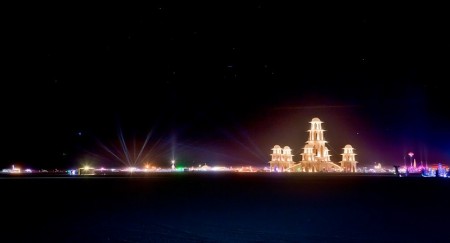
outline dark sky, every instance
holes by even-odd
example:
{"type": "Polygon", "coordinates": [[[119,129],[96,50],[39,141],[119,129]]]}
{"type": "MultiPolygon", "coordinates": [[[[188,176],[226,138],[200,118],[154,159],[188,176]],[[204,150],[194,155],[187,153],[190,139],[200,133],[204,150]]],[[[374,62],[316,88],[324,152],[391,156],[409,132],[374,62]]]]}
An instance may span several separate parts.
{"type": "Polygon", "coordinates": [[[324,3],[313,5],[291,4],[278,1],[253,1],[249,4],[218,0],[211,3],[176,3],[152,1],[152,5],[73,5],[12,7],[5,17],[4,46],[8,58],[1,84],[2,128],[3,146],[0,166],[4,168],[14,164],[35,168],[65,168],[87,163],[108,167],[147,162],[166,167],[173,157],[182,165],[210,164],[266,166],[273,145],[291,146],[297,162],[307,138],[308,121],[318,116],[323,122],[333,161],[338,162],[344,146],[349,143],[355,148],[360,166],[372,166],[376,161],[388,166],[402,162],[409,151],[414,151],[417,161],[450,163],[448,100],[448,51],[449,47],[447,17],[439,6],[407,5],[328,5],[324,3]],[[124,143],[128,149],[129,159],[122,155],[124,143]],[[143,150],[138,159],[139,150],[145,143],[143,150]]]}

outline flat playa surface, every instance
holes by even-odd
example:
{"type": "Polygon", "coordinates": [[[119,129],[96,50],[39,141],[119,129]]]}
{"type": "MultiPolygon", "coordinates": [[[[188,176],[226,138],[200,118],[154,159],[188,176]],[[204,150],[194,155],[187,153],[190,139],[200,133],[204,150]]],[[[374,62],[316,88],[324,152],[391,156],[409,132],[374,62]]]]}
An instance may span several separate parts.
{"type": "Polygon", "coordinates": [[[61,176],[57,177],[9,176],[0,176],[1,202],[1,242],[444,242],[449,238],[450,222],[450,178],[403,177],[366,175],[257,173],[201,173],[181,172],[149,174],[144,176],[61,176]]]}

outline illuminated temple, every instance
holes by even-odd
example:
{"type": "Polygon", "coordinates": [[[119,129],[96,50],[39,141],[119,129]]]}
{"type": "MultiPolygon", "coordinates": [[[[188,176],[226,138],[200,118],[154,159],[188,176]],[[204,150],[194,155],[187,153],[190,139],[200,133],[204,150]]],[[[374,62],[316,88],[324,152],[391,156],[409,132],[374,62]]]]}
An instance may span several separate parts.
{"type": "Polygon", "coordinates": [[[322,121],[318,118],[313,118],[311,122],[311,128],[308,130],[309,134],[308,138],[301,154],[301,161],[297,162],[293,162],[291,150],[287,145],[282,149],[279,145],[275,145],[272,151],[270,165],[270,171],[285,172],[356,172],[356,164],[358,163],[355,159],[355,154],[351,145],[346,145],[342,154],[342,159],[339,165],[331,161],[328,147],[326,146],[327,142],[324,138],[324,129],[322,129],[322,121]]]}
{"type": "Polygon", "coordinates": [[[289,146],[286,146],[282,149],[279,145],[275,145],[272,149],[273,153],[271,154],[272,158],[273,159],[269,162],[270,164],[271,171],[280,171],[280,172],[289,170],[294,164],[292,157],[291,150],[289,146]]]}

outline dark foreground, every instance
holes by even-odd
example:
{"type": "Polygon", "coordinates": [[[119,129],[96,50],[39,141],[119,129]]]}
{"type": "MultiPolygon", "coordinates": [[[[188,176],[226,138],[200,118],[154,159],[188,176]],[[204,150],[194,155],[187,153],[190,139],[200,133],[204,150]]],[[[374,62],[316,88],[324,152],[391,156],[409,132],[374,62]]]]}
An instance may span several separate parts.
{"type": "Polygon", "coordinates": [[[1,242],[446,242],[450,236],[450,178],[397,178],[393,176],[353,176],[289,174],[242,174],[236,173],[202,174],[180,173],[176,174],[154,174],[143,177],[89,177],[0,177],[1,199],[1,242]]]}

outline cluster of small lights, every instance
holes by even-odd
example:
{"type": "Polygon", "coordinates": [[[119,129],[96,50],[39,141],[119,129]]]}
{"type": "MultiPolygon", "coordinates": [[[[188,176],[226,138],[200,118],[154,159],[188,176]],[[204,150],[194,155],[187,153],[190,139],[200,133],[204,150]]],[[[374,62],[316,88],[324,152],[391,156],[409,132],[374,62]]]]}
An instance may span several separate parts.
{"type": "MultiPolygon", "coordinates": [[[[233,167],[219,166],[209,166],[205,164],[203,166],[199,165],[198,167],[182,167],[174,168],[174,160],[171,161],[172,166],[169,168],[158,168],[147,164],[142,168],[137,167],[115,168],[103,168],[105,167],[96,168],[86,165],[77,169],[71,169],[63,171],[55,171],[58,172],[64,172],[70,175],[102,175],[118,173],[127,173],[132,174],[156,172],[184,172],[188,171],[211,172],[270,172],[270,169],[266,167],[262,168],[257,168],[250,166],[233,167]]],[[[412,173],[421,173],[423,177],[437,177],[450,178],[450,170],[440,164],[436,168],[432,167],[425,167],[421,166],[415,167],[410,167],[406,166],[398,167],[399,176],[407,176],[412,173]]],[[[398,173],[393,169],[386,169],[382,167],[380,163],[379,163],[372,169],[359,168],[359,172],[366,173],[398,173]]],[[[13,165],[10,169],[2,169],[2,173],[19,174],[24,172],[31,174],[31,173],[48,172],[47,170],[40,170],[38,171],[30,169],[21,170],[21,169],[13,165]]],[[[279,172],[275,168],[275,172],[279,172]]]]}

